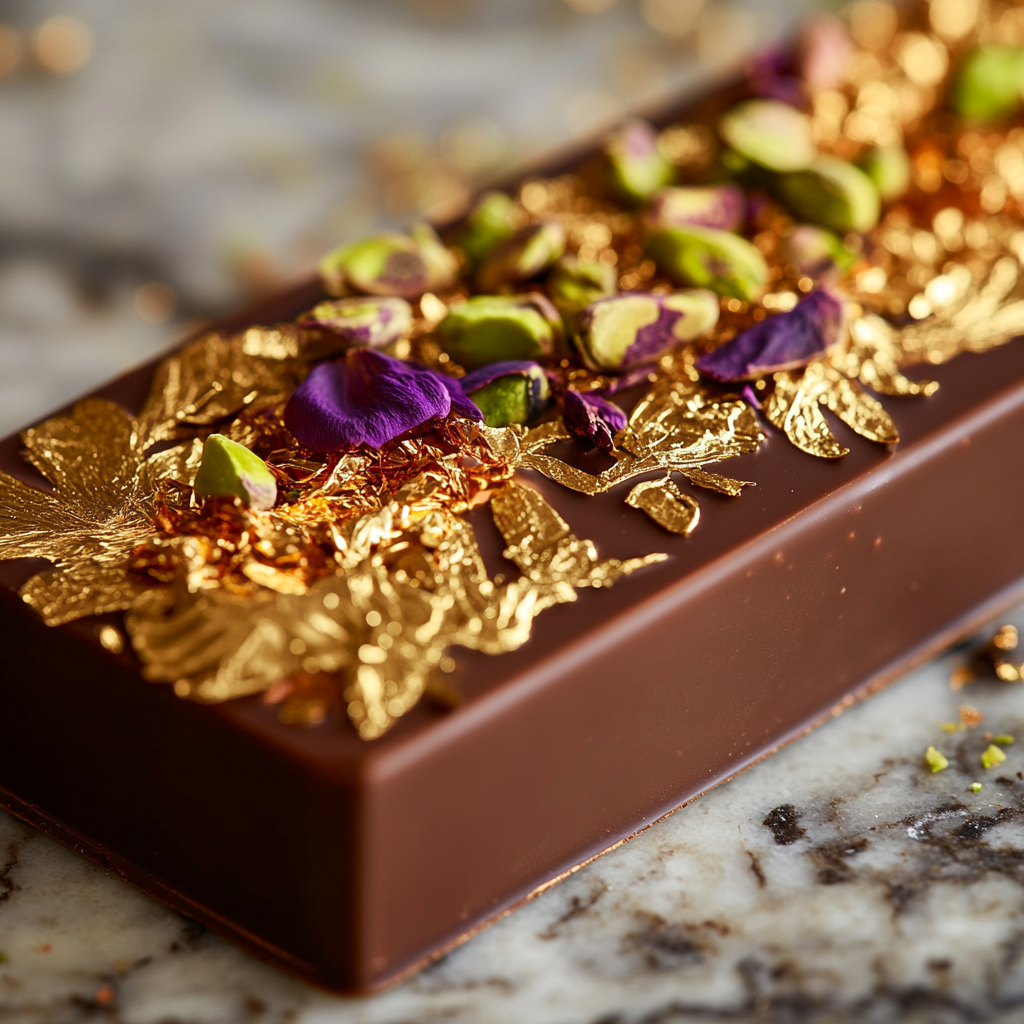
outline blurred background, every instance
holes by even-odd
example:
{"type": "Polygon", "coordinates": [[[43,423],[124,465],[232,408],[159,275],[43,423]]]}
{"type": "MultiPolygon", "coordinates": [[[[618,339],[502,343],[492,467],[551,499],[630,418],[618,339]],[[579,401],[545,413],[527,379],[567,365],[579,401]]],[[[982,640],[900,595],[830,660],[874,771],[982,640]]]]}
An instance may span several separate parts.
{"type": "Polygon", "coordinates": [[[0,435],[8,433],[167,345],[183,331],[307,274],[325,249],[379,227],[458,214],[474,188],[572,141],[596,135],[623,115],[700,86],[742,63],[751,52],[785,35],[811,10],[837,6],[824,0],[51,0],[0,0],[0,435]]]}

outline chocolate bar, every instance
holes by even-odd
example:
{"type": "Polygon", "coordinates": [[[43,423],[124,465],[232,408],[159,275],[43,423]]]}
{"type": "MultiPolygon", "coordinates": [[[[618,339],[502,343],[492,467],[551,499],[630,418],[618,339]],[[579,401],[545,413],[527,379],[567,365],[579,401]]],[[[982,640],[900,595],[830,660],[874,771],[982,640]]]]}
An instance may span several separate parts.
{"type": "Polygon", "coordinates": [[[460,224],[359,242],[327,257],[320,278],[264,304],[0,445],[0,628],[5,654],[0,770],[3,806],[115,873],[273,962],[338,991],[369,991],[413,971],[525,899],[929,656],[1024,595],[1024,542],[1016,525],[1024,488],[1024,357],[1016,178],[998,98],[979,96],[972,35],[951,36],[918,15],[853,53],[846,76],[824,84],[793,72],[800,54],[774,58],[741,86],[671,116],[660,130],[634,122],[565,172],[486,195],[460,224]],[[858,153],[856,111],[907,140],[903,184],[894,150],[858,153]],[[953,119],[925,79],[943,55],[956,69],[953,119]],[[861,98],[882,80],[900,102],[883,115],[861,98]]]}

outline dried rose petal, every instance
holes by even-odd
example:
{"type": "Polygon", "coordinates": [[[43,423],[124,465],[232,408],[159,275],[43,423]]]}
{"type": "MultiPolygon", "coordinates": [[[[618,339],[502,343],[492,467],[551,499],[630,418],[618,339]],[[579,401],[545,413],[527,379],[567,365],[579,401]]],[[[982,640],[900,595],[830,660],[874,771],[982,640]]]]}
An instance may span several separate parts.
{"type": "Polygon", "coordinates": [[[356,348],[348,351],[343,358],[316,366],[287,402],[284,417],[287,427],[302,444],[315,451],[330,451],[366,445],[377,448],[403,433],[433,418],[447,416],[455,404],[447,381],[438,373],[369,349],[356,348]]]}
{"type": "Polygon", "coordinates": [[[596,446],[609,454],[614,450],[613,435],[627,425],[627,417],[621,409],[595,392],[581,392],[570,390],[564,394],[564,424],[585,452],[596,446]]]}
{"type": "Polygon", "coordinates": [[[778,314],[756,324],[696,361],[697,370],[709,377],[722,382],[743,380],[771,372],[805,365],[821,355],[840,340],[843,321],[843,304],[838,298],[822,289],[810,293],[790,311],[778,314]]]}

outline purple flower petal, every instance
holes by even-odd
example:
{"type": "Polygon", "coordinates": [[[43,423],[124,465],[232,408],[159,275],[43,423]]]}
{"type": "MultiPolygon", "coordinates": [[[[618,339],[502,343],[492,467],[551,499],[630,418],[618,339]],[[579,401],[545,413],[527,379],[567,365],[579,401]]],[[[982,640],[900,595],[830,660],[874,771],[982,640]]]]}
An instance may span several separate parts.
{"type": "Polygon", "coordinates": [[[462,380],[430,369],[417,363],[409,361],[403,364],[408,368],[419,373],[433,375],[449,394],[451,402],[451,411],[460,416],[477,421],[482,421],[483,417],[481,411],[467,396],[462,385],[462,380]]]}
{"type": "Polygon", "coordinates": [[[627,417],[621,409],[595,392],[581,392],[569,390],[564,393],[564,411],[563,422],[585,452],[596,446],[609,454],[614,450],[613,435],[627,425],[627,417]]]}
{"type": "Polygon", "coordinates": [[[743,380],[776,371],[802,366],[817,358],[839,341],[843,322],[843,303],[837,298],[822,289],[809,294],[790,311],[776,315],[758,323],[697,360],[696,367],[702,374],[722,382],[743,380]]]}
{"type": "Polygon", "coordinates": [[[366,445],[377,448],[403,433],[435,417],[446,417],[452,407],[451,394],[438,374],[369,349],[356,348],[348,351],[343,358],[316,366],[287,402],[284,418],[287,427],[302,444],[315,451],[332,451],[366,445]]]}

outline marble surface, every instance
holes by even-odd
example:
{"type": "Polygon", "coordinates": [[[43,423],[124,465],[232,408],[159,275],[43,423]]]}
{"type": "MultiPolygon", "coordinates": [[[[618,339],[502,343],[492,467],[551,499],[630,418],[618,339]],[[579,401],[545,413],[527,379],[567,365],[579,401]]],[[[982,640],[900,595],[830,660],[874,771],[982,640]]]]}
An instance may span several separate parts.
{"type": "MultiPolygon", "coordinates": [[[[1024,697],[1024,688],[992,680],[952,691],[948,679],[963,654],[954,650],[687,806],[507,917],[405,984],[373,998],[343,999],[327,995],[269,968],[11,818],[0,815],[0,1020],[22,1024],[102,1020],[135,1024],[223,1024],[248,1021],[311,1024],[665,1024],[669,1022],[749,1021],[793,1024],[900,1021],[924,1024],[1024,1020],[1024,697]],[[1019,735],[1004,764],[986,771],[980,763],[986,733],[1019,735]],[[946,734],[938,723],[956,719],[964,702],[985,713],[978,727],[946,734]],[[951,767],[934,775],[922,763],[929,743],[946,753],[951,767]]],[[[1024,606],[1008,619],[1024,625],[1024,606]]]]}

